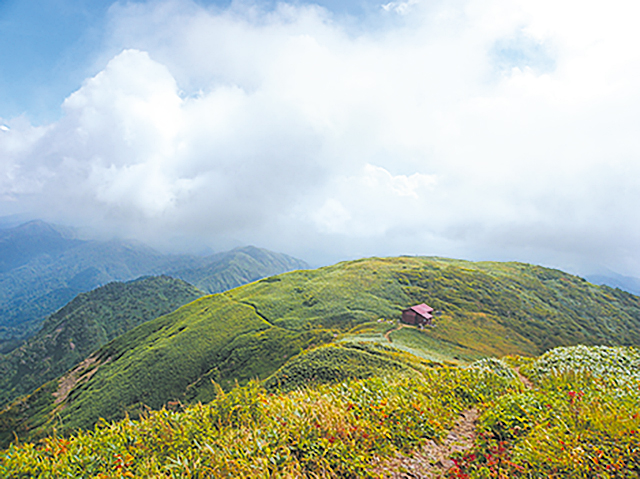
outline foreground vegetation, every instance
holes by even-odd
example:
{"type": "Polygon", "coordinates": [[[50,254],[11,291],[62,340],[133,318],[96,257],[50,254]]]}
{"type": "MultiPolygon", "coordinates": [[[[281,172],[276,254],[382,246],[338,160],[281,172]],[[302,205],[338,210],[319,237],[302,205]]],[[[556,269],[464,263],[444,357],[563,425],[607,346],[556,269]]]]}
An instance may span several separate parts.
{"type": "Polygon", "coordinates": [[[70,437],[50,437],[37,444],[13,445],[0,456],[0,475],[7,478],[22,477],[120,477],[195,478],[220,477],[377,477],[376,464],[382,459],[401,453],[408,453],[429,439],[441,439],[462,410],[522,389],[520,383],[512,377],[497,374],[485,368],[435,368],[425,370],[417,376],[401,374],[396,377],[376,377],[296,389],[290,392],[268,391],[255,381],[226,393],[219,387],[216,398],[207,405],[198,404],[179,411],[164,410],[149,413],[139,421],[125,420],[111,424],[101,423],[92,431],[78,433],[70,437]]]}
{"type": "Polygon", "coordinates": [[[533,381],[533,387],[521,393],[508,393],[487,404],[479,422],[480,435],[474,450],[459,456],[448,476],[460,478],[511,477],[594,478],[627,478],[640,476],[640,354],[633,348],[582,347],[558,348],[547,353],[536,361],[515,360],[533,381]]]}
{"type": "MultiPolygon", "coordinates": [[[[211,403],[186,406],[174,403],[159,411],[146,413],[141,419],[98,424],[92,431],[78,432],[70,437],[52,436],[35,443],[14,444],[0,454],[0,476],[8,478],[37,477],[41,478],[78,477],[122,478],[127,477],[176,478],[235,477],[257,478],[272,477],[384,477],[395,471],[383,466],[390,458],[420,454],[420,448],[428,439],[441,443],[461,412],[473,408],[480,411],[474,448],[453,456],[453,466],[444,474],[450,478],[552,477],[557,478],[615,478],[638,477],[640,468],[640,355],[634,348],[580,347],[554,349],[536,360],[519,357],[480,360],[467,367],[438,367],[424,363],[392,374],[388,371],[368,378],[339,381],[310,381],[307,385],[294,388],[265,387],[254,381],[225,393],[220,387],[211,403]],[[522,381],[521,370],[529,378],[522,381]]],[[[324,362],[337,369],[336,356],[320,361],[317,356],[306,359],[317,366],[324,362]]]]}

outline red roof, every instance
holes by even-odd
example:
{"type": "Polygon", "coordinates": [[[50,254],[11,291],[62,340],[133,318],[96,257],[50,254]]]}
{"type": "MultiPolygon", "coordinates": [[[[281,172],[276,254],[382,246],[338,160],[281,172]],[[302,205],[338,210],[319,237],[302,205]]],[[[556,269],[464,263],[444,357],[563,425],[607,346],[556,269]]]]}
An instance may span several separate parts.
{"type": "Polygon", "coordinates": [[[431,317],[429,313],[433,312],[433,308],[424,303],[418,305],[416,305],[409,308],[410,309],[424,317],[428,319],[432,318],[431,317]]]}

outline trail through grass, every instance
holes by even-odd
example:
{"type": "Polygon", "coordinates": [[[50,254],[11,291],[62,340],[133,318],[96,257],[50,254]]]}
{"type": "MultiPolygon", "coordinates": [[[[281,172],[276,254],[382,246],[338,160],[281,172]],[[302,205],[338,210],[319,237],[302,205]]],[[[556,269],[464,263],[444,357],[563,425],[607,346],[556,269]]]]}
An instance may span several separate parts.
{"type": "Polygon", "coordinates": [[[478,411],[475,407],[463,411],[459,416],[454,426],[448,433],[445,439],[441,442],[430,439],[420,450],[406,456],[398,456],[378,466],[376,470],[381,476],[391,479],[419,478],[428,479],[442,478],[455,464],[450,457],[454,454],[462,454],[469,450],[473,447],[476,436],[475,430],[478,417],[478,411]]]}

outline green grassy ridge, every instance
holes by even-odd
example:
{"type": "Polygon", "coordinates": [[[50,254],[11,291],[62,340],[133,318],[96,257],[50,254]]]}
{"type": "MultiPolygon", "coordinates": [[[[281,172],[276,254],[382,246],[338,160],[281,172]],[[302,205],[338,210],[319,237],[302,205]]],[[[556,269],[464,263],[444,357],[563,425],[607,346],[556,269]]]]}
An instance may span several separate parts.
{"type": "MultiPolygon", "coordinates": [[[[61,432],[90,427],[101,418],[112,419],[122,418],[126,414],[136,417],[149,407],[156,409],[171,400],[188,401],[209,400],[216,395],[210,380],[218,380],[230,389],[238,381],[245,382],[253,377],[264,378],[306,347],[333,339],[333,334],[326,331],[288,331],[273,326],[256,314],[253,307],[233,301],[221,293],[201,298],[169,314],[145,323],[110,342],[93,355],[97,365],[88,381],[80,381],[61,404],[54,404],[54,394],[67,376],[53,381],[34,393],[39,399],[20,398],[0,413],[0,427],[4,424],[16,428],[23,438],[40,437],[55,428],[61,432]],[[40,408],[24,406],[36,401],[40,408]]],[[[0,429],[0,438],[10,439],[5,430],[0,429]]]]}
{"type": "Polygon", "coordinates": [[[43,385],[30,394],[20,397],[0,412],[0,447],[5,447],[17,438],[20,442],[29,439],[35,440],[53,433],[57,424],[54,417],[56,407],[54,394],[58,391],[59,380],[52,380],[43,385]]]}
{"type": "Polygon", "coordinates": [[[487,356],[475,348],[467,347],[451,342],[445,338],[443,339],[437,336],[432,336],[430,330],[419,330],[415,328],[406,326],[398,330],[391,332],[390,337],[393,347],[406,351],[428,360],[461,364],[467,364],[487,356]]]}
{"type": "MultiPolygon", "coordinates": [[[[571,332],[581,325],[580,337],[591,343],[601,341],[601,327],[610,327],[612,334],[607,342],[621,344],[635,340],[635,336],[615,334],[623,327],[637,331],[640,315],[637,297],[604,287],[592,286],[579,278],[554,270],[517,263],[477,263],[439,258],[402,257],[362,259],[313,270],[297,271],[269,278],[191,303],[172,314],[144,324],[112,342],[100,351],[101,365],[90,379],[73,389],[57,415],[65,430],[91,426],[99,417],[117,418],[128,412],[135,414],[145,406],[156,408],[170,401],[187,401],[211,397],[212,391],[210,379],[219,380],[229,387],[235,379],[243,380],[253,375],[263,379],[286,363],[293,354],[304,347],[326,342],[329,336],[346,337],[353,328],[382,319],[397,319],[405,306],[425,301],[442,312],[435,319],[436,327],[411,332],[412,338],[401,338],[405,333],[393,332],[400,345],[411,342],[414,350],[425,348],[425,358],[435,360],[427,354],[434,351],[446,360],[466,362],[481,357],[514,354],[534,355],[542,352],[549,342],[547,336],[555,334],[572,344],[571,332]],[[279,358],[277,351],[288,343],[296,344],[279,358]],[[586,311],[606,313],[606,317],[595,317],[586,311]]],[[[15,421],[29,421],[28,414],[15,421]]],[[[8,410],[1,414],[20,416],[8,410]]]]}
{"type": "Polygon", "coordinates": [[[113,282],[87,293],[82,293],[60,310],[46,318],[39,332],[13,351],[0,356],[0,407],[20,395],[28,394],[44,383],[63,374],[109,341],[144,322],[168,313],[202,296],[202,292],[183,281],[165,276],[143,278],[126,283],[113,282]]]}
{"type": "Polygon", "coordinates": [[[373,259],[340,263],[336,265],[312,270],[297,271],[284,275],[259,281],[250,285],[232,290],[227,293],[232,299],[253,305],[261,315],[274,324],[290,329],[303,329],[316,326],[332,329],[348,330],[359,324],[381,318],[396,318],[402,309],[410,300],[402,290],[401,285],[391,277],[396,259],[381,260],[373,259]]]}
{"type": "Polygon", "coordinates": [[[243,334],[270,329],[271,325],[255,314],[253,308],[233,302],[223,295],[215,295],[202,298],[168,315],[147,323],[127,334],[119,337],[98,352],[98,358],[103,364],[92,378],[77,391],[73,391],[69,402],[60,414],[69,428],[86,427],[93,424],[101,417],[107,419],[122,417],[125,412],[133,414],[146,407],[159,408],[169,400],[181,398],[189,386],[221,361],[220,353],[230,341],[243,334]],[[213,318],[210,310],[216,310],[213,318]]]}
{"type": "Polygon", "coordinates": [[[267,390],[274,390],[288,391],[300,388],[340,382],[357,379],[365,379],[373,377],[417,377],[417,373],[439,364],[391,347],[370,342],[343,342],[318,347],[302,353],[288,362],[273,374],[267,378],[264,384],[267,390]]]}
{"type": "Polygon", "coordinates": [[[432,306],[437,309],[483,313],[493,318],[500,324],[536,345],[538,353],[560,345],[587,344],[625,345],[640,344],[640,331],[638,327],[640,307],[640,298],[629,293],[604,286],[595,286],[581,278],[556,270],[523,263],[507,263],[483,262],[475,263],[438,259],[438,267],[423,271],[401,271],[400,277],[408,294],[416,301],[426,294],[437,299],[432,306]]]}
{"type": "Polygon", "coordinates": [[[206,373],[187,389],[182,399],[187,402],[207,402],[213,399],[217,394],[218,386],[230,391],[236,384],[243,384],[253,379],[265,379],[284,364],[304,351],[315,346],[332,341],[334,335],[325,330],[314,330],[301,332],[285,330],[277,327],[273,327],[263,330],[250,332],[236,337],[220,350],[219,355],[220,360],[206,373]]]}
{"type": "Polygon", "coordinates": [[[424,329],[430,336],[440,341],[451,341],[463,347],[475,350],[482,347],[484,356],[523,353],[534,355],[559,345],[584,344],[632,345],[640,343],[640,297],[604,286],[595,286],[578,277],[560,271],[522,263],[474,262],[441,258],[402,257],[397,258],[372,258],[343,263],[313,271],[303,271],[258,282],[250,287],[233,290],[230,294],[236,299],[253,305],[269,321],[292,328],[300,328],[312,324],[346,329],[366,321],[381,318],[397,318],[401,309],[409,305],[425,301],[444,314],[436,317],[437,327],[424,329]]]}

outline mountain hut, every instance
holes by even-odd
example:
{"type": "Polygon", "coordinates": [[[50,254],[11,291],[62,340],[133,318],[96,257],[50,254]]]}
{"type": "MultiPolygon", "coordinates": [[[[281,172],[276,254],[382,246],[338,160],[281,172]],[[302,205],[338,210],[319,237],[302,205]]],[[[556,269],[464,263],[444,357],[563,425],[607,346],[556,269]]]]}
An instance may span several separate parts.
{"type": "Polygon", "coordinates": [[[430,314],[434,311],[431,307],[424,303],[422,303],[403,310],[402,315],[401,321],[406,324],[418,326],[430,325],[432,321],[433,316],[430,314]]]}

